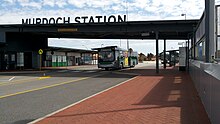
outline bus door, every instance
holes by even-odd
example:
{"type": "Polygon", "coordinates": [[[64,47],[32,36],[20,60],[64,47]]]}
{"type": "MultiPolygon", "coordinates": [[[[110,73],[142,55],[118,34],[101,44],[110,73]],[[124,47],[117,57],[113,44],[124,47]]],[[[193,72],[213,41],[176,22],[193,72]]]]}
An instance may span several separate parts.
{"type": "Polygon", "coordinates": [[[126,50],[124,53],[125,61],[124,66],[127,67],[129,66],[128,56],[128,52],[126,50]]]}

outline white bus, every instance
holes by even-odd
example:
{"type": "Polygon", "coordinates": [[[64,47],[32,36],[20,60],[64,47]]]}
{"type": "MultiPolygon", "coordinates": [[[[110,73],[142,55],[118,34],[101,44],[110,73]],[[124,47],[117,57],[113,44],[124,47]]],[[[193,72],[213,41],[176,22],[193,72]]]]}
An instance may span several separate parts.
{"type": "Polygon", "coordinates": [[[138,53],[133,51],[132,49],[126,50],[123,49],[118,47],[119,46],[106,46],[108,47],[96,48],[92,49],[94,50],[98,50],[98,68],[104,68],[105,70],[114,69],[121,69],[127,67],[133,67],[138,64],[138,53]]]}

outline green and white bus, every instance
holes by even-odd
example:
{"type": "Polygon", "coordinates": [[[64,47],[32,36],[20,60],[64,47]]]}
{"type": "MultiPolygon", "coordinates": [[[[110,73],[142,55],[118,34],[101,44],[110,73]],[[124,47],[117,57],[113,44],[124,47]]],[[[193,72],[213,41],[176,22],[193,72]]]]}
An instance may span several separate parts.
{"type": "Polygon", "coordinates": [[[123,49],[118,47],[119,46],[106,46],[108,47],[96,48],[92,49],[94,50],[98,50],[98,68],[104,68],[105,70],[112,69],[121,69],[127,67],[133,67],[138,64],[138,53],[133,51],[132,49],[126,50],[123,49]]]}

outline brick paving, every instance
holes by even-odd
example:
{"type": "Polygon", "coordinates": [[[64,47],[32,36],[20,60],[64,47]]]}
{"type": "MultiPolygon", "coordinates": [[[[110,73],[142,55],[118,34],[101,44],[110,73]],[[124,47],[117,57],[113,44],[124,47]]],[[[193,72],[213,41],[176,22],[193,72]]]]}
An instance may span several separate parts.
{"type": "Polygon", "coordinates": [[[176,69],[169,68],[165,70],[160,70],[160,74],[155,74],[155,69],[145,69],[129,70],[133,73],[140,73],[141,75],[136,78],[125,83],[106,92],[100,94],[51,116],[44,119],[36,123],[39,124],[209,124],[210,122],[205,111],[196,91],[189,75],[184,72],[180,72],[176,69]]]}

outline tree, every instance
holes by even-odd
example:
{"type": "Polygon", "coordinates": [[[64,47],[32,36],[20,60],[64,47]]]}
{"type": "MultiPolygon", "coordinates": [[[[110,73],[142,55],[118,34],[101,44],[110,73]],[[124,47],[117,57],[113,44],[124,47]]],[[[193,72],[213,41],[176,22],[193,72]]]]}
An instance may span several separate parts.
{"type": "Polygon", "coordinates": [[[148,53],[147,58],[148,61],[152,61],[152,58],[155,56],[151,53],[148,53]]]}
{"type": "Polygon", "coordinates": [[[146,56],[142,53],[140,53],[139,56],[138,60],[141,62],[145,60],[146,60],[146,56]]]}

